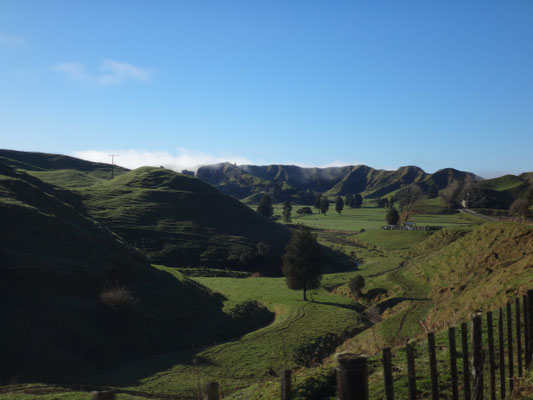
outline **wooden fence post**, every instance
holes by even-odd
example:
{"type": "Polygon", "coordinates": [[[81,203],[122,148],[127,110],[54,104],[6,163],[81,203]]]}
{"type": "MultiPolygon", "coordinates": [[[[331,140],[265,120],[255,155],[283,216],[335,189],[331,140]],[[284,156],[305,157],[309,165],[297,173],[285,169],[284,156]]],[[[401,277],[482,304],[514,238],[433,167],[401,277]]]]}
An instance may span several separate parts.
{"type": "Polygon", "coordinates": [[[428,348],[430,368],[431,385],[432,397],[433,400],[438,400],[439,396],[438,379],[437,362],[436,358],[435,341],[434,333],[430,331],[427,335],[428,343],[428,348]]]}
{"type": "Polygon", "coordinates": [[[448,330],[449,347],[450,363],[451,382],[452,396],[452,400],[459,400],[458,389],[457,364],[456,340],[455,339],[455,328],[451,326],[448,330]]]}
{"type": "Polygon", "coordinates": [[[468,351],[468,339],[467,324],[462,322],[461,327],[461,338],[462,346],[463,366],[464,388],[464,400],[471,400],[470,381],[470,373],[468,359],[469,358],[468,351]]]}
{"type": "Polygon", "coordinates": [[[525,355],[524,360],[525,368],[529,370],[529,325],[528,318],[529,316],[528,299],[527,295],[523,295],[523,313],[524,335],[524,343],[525,355]]]}
{"type": "Polygon", "coordinates": [[[504,359],[505,353],[504,343],[503,322],[503,311],[501,307],[499,310],[498,332],[499,338],[499,362],[500,384],[500,396],[501,400],[504,400],[506,396],[505,373],[505,357],[504,359]]]}
{"type": "Polygon", "coordinates": [[[338,363],[337,372],[337,400],[368,400],[368,382],[367,357],[363,355],[359,355],[348,353],[339,353],[336,357],[338,363]]]}
{"type": "Polygon", "coordinates": [[[384,347],[383,350],[383,359],[384,377],[386,400],[394,400],[393,379],[392,370],[392,366],[391,351],[390,347],[384,347]]]}
{"type": "Polygon", "coordinates": [[[409,398],[411,400],[417,400],[416,375],[415,365],[414,348],[414,341],[407,341],[406,344],[407,368],[408,376],[409,398]]]}
{"type": "Polygon", "coordinates": [[[516,330],[517,353],[518,375],[520,377],[524,376],[523,375],[522,360],[522,355],[521,332],[521,328],[520,305],[520,299],[516,297],[515,304],[515,308],[516,330]]]}
{"type": "Polygon", "coordinates": [[[211,382],[207,384],[205,400],[219,400],[223,397],[221,397],[220,388],[219,384],[216,382],[211,382]]]}
{"type": "Polygon", "coordinates": [[[512,317],[511,304],[510,301],[507,305],[507,330],[508,352],[508,360],[509,382],[509,389],[512,393],[514,386],[513,375],[514,377],[514,361],[513,350],[512,317]]]}
{"type": "Polygon", "coordinates": [[[528,302],[527,300],[528,306],[528,358],[527,364],[529,368],[532,360],[533,346],[533,290],[528,290],[527,294],[528,302]]]}
{"type": "Polygon", "coordinates": [[[284,400],[291,400],[292,396],[291,387],[291,379],[292,371],[289,369],[283,369],[280,374],[281,380],[281,399],[284,400]]]}
{"type": "Polygon", "coordinates": [[[491,400],[496,400],[496,395],[495,372],[495,359],[494,346],[493,323],[492,312],[487,312],[486,316],[487,318],[488,343],[489,362],[490,388],[490,396],[491,400]]]}
{"type": "Polygon", "coordinates": [[[471,318],[471,332],[472,354],[473,380],[473,384],[474,400],[483,400],[483,366],[482,343],[482,324],[481,317],[478,313],[471,318]]]}

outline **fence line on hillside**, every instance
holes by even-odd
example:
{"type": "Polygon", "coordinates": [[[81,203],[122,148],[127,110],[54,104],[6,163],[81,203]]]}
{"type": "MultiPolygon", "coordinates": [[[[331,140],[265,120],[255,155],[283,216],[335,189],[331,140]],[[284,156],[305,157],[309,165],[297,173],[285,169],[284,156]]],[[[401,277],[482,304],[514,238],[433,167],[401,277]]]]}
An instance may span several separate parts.
{"type": "MultiPolygon", "coordinates": [[[[465,400],[481,400],[485,398],[493,400],[500,399],[505,400],[513,390],[516,380],[524,376],[525,371],[532,369],[533,341],[533,290],[529,290],[526,295],[514,300],[515,316],[513,325],[512,302],[507,303],[506,307],[498,309],[497,340],[497,349],[500,357],[497,364],[495,357],[493,311],[486,312],[487,340],[484,347],[482,331],[483,314],[471,315],[470,326],[470,348],[468,344],[468,326],[466,322],[461,324],[461,353],[456,350],[456,328],[451,326],[448,330],[449,364],[451,379],[450,395],[452,400],[459,400],[461,391],[465,400]],[[460,387],[457,365],[458,358],[462,358],[463,368],[462,387],[460,387]],[[496,385],[496,375],[497,371],[500,379],[499,391],[496,385]],[[488,371],[488,381],[485,375],[488,371]],[[507,354],[507,364],[505,360],[507,354]]],[[[337,400],[368,400],[369,394],[367,356],[341,352],[337,356],[338,366],[336,370],[337,400]]],[[[445,393],[440,393],[439,378],[434,332],[427,332],[427,340],[431,387],[430,391],[432,400],[436,400],[445,393]]],[[[417,388],[416,361],[414,341],[409,341],[405,343],[409,400],[417,400],[420,393],[417,388]]],[[[382,363],[386,400],[394,400],[393,367],[390,347],[384,347],[382,351],[382,363]]],[[[281,400],[292,400],[292,370],[284,369],[281,373],[281,400]]],[[[218,400],[222,398],[218,384],[211,382],[205,400],[218,400]]]]}

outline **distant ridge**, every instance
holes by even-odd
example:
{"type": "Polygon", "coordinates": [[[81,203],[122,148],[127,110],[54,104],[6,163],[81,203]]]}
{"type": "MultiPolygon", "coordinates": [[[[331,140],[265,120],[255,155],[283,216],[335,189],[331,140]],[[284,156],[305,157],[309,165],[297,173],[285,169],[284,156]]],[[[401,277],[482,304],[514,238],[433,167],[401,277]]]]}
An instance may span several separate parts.
{"type": "Polygon", "coordinates": [[[467,179],[473,181],[478,181],[482,179],[471,172],[460,171],[450,168],[442,169],[430,175],[417,166],[405,166],[393,171],[377,169],[364,165],[320,168],[307,168],[290,165],[273,165],[261,166],[247,165],[237,166],[229,162],[199,167],[197,174],[199,178],[213,185],[225,193],[229,194],[241,199],[260,192],[280,190],[289,195],[296,196],[300,191],[319,192],[332,196],[353,193],[359,193],[368,198],[375,198],[388,195],[407,185],[419,183],[424,190],[430,185],[434,185],[440,190],[444,189],[454,182],[467,179]]]}

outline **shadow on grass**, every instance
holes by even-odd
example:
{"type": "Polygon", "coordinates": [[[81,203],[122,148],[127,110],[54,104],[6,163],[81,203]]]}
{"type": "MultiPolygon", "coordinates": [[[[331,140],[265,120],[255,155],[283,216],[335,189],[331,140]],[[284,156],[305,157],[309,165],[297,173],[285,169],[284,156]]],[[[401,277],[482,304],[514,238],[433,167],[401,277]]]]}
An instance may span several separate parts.
{"type": "Polygon", "coordinates": [[[429,301],[432,299],[428,298],[423,298],[403,297],[395,297],[386,300],[374,306],[379,310],[380,315],[388,309],[393,307],[399,304],[404,301],[429,301]]]}
{"type": "Polygon", "coordinates": [[[310,302],[317,304],[325,305],[329,306],[333,306],[341,308],[347,309],[358,312],[363,312],[364,308],[361,304],[357,303],[351,304],[345,304],[333,302],[328,302],[312,300],[310,302]]]}

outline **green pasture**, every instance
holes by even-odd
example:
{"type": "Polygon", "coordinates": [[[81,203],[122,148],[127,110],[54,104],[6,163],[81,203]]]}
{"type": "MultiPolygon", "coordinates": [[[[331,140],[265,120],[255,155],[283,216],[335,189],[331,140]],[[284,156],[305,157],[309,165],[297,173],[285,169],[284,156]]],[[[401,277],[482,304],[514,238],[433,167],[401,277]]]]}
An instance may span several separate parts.
{"type": "MultiPolygon", "coordinates": [[[[349,335],[361,328],[360,307],[352,299],[320,289],[308,294],[311,301],[303,302],[301,291],[292,291],[287,288],[283,278],[215,278],[199,277],[194,280],[225,297],[224,309],[228,310],[241,301],[250,299],[259,301],[275,313],[276,317],[272,324],[234,340],[188,351],[160,355],[129,364],[110,372],[90,379],[91,384],[110,386],[156,394],[183,394],[194,395],[207,381],[216,380],[228,391],[248,386],[254,382],[271,378],[282,368],[295,367],[294,354],[295,350],[309,342],[326,334],[349,335]]],[[[172,268],[158,267],[172,273],[172,268]]],[[[346,273],[345,280],[353,273],[346,273]]],[[[335,279],[343,279],[340,274],[335,279]]]]}

